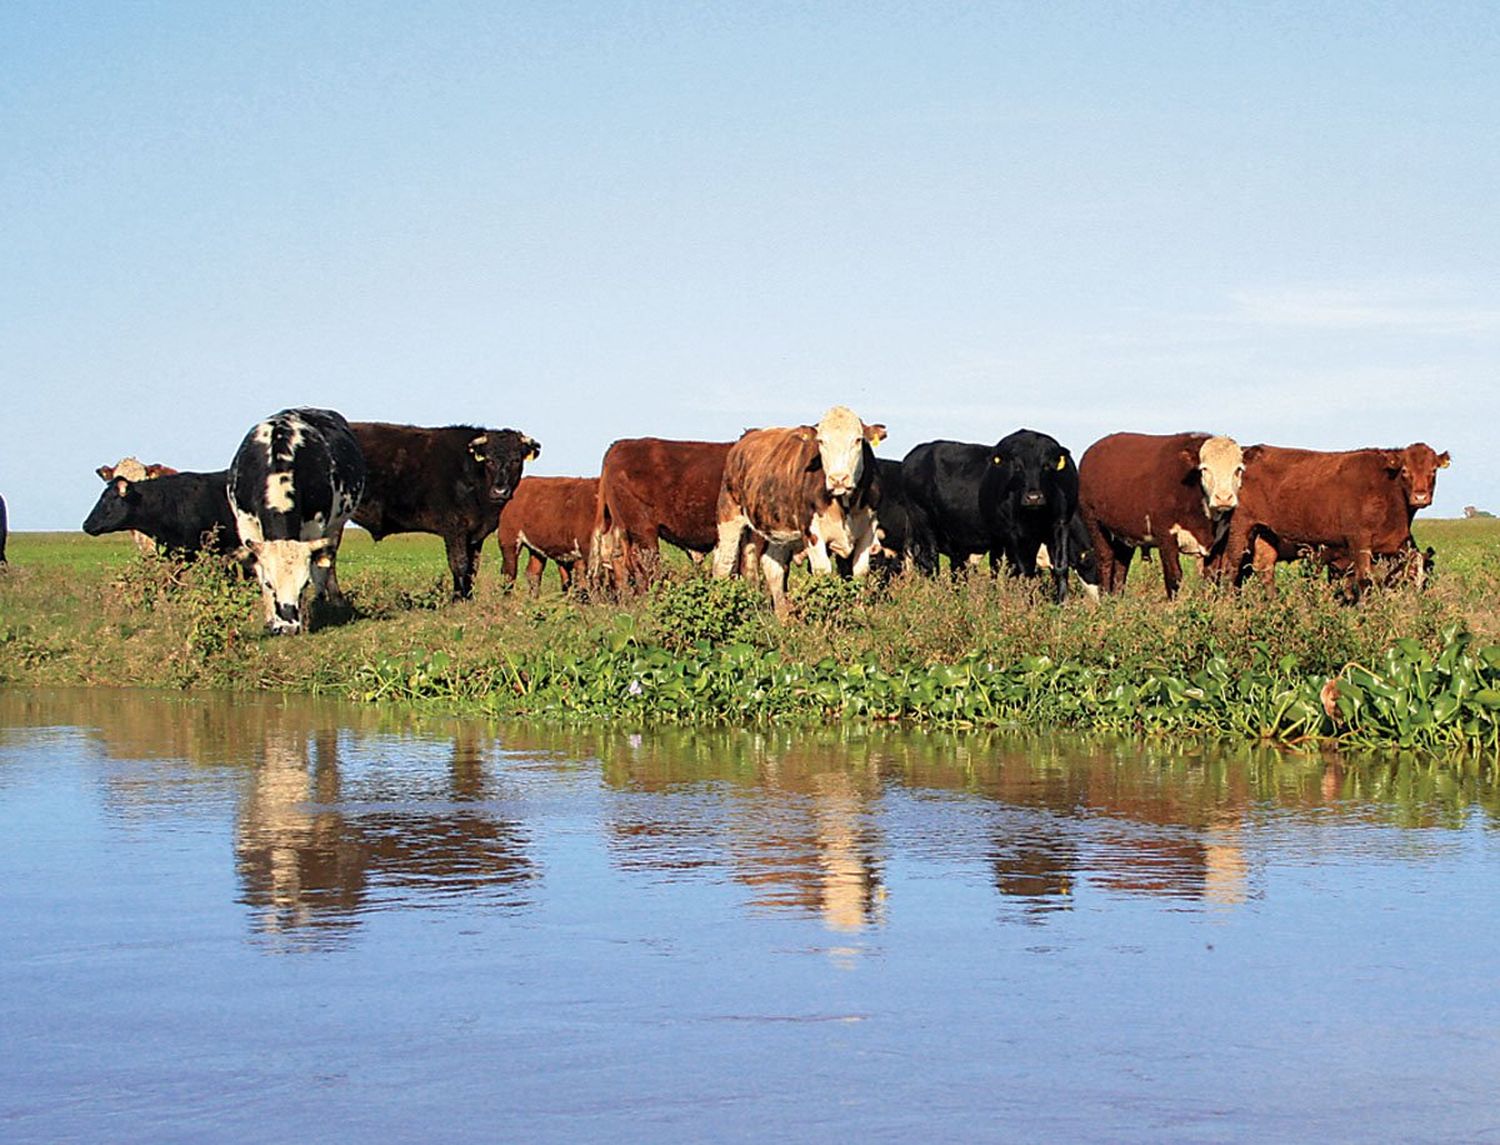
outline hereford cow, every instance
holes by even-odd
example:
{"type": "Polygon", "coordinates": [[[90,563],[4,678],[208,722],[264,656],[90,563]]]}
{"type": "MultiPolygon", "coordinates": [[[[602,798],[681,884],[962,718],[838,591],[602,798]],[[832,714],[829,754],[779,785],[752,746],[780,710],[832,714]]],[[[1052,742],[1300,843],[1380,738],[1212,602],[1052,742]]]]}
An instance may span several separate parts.
{"type": "Polygon", "coordinates": [[[470,598],[483,542],[497,527],[501,515],[519,483],[524,462],[539,457],[541,443],[513,429],[482,429],[472,426],[426,427],[359,421],[350,425],[368,466],[367,488],[352,518],[377,540],[397,532],[425,532],[443,537],[453,581],[453,600],[470,598]]]}
{"type": "Polygon", "coordinates": [[[529,553],[527,577],[533,595],[538,592],[547,560],[556,561],[563,591],[568,591],[587,560],[595,519],[599,478],[553,477],[522,477],[513,497],[500,516],[498,538],[502,559],[502,576],[512,585],[517,577],[520,548],[525,547],[529,553]]]}
{"type": "Polygon", "coordinates": [[[1078,471],[1069,452],[1049,435],[1025,429],[1012,433],[993,446],[947,441],[928,442],[916,447],[903,459],[903,477],[912,511],[912,554],[919,571],[936,574],[941,554],[947,556],[955,570],[967,564],[971,556],[988,555],[993,570],[1003,560],[1014,575],[1037,576],[1038,549],[1047,545],[1057,603],[1066,600],[1069,571],[1075,560],[1078,471]]]}
{"type": "MultiPolygon", "coordinates": [[[[137,482],[175,474],[179,470],[160,464],[145,464],[132,456],[126,456],[112,465],[98,466],[95,471],[102,480],[108,483],[118,477],[137,482]]],[[[138,551],[144,555],[156,552],[157,542],[144,531],[132,529],[130,533],[138,551]]]]}
{"type": "Polygon", "coordinates": [[[717,509],[726,458],[734,443],[673,440],[650,437],[617,440],[607,449],[602,460],[589,560],[589,578],[598,586],[611,579],[616,590],[642,589],[655,577],[659,567],[659,541],[664,540],[697,558],[714,550],[718,540],[717,509]]]}
{"type": "Polygon", "coordinates": [[[1182,579],[1180,553],[1206,558],[1224,541],[1245,470],[1243,452],[1232,438],[1196,433],[1165,435],[1118,433],[1100,439],[1087,449],[1079,462],[1080,507],[1099,566],[1100,586],[1106,593],[1122,592],[1135,549],[1159,548],[1167,598],[1175,597],[1182,579]]]}
{"type": "Polygon", "coordinates": [[[132,480],[120,475],[111,478],[81,528],[93,537],[126,529],[146,538],[152,552],[159,547],[175,555],[192,556],[205,549],[222,554],[236,552],[241,542],[228,495],[228,470],[209,472],[174,472],[150,479],[132,480]]]}
{"type": "Polygon", "coordinates": [[[852,576],[866,576],[875,539],[876,520],[868,495],[876,474],[871,446],[885,437],[885,426],[869,426],[847,407],[833,407],[816,426],[748,430],[728,451],[718,503],[718,541],[714,549],[713,575],[727,578],[740,562],[747,529],[761,553],[761,564],[777,615],[784,618],[789,611],[785,593],[790,559],[804,549],[815,574],[833,572],[832,555],[849,559],[852,576]]]}
{"type": "Polygon", "coordinates": [[[1344,452],[1326,452],[1258,445],[1245,448],[1246,473],[1221,559],[1241,584],[1252,568],[1268,587],[1274,586],[1274,566],[1279,554],[1340,548],[1349,558],[1349,591],[1355,600],[1372,582],[1373,562],[1377,556],[1395,557],[1409,550],[1413,502],[1431,503],[1432,481],[1409,469],[1410,450],[1367,449],[1344,452]]]}
{"type": "Polygon", "coordinates": [[[303,408],[282,411],[252,428],[239,447],[228,474],[229,497],[240,540],[253,558],[262,589],[268,628],[274,634],[296,633],[302,629],[301,600],[310,580],[317,594],[326,594],[343,528],[359,503],[366,482],[366,464],[348,421],[335,411],[303,408]]]}
{"type": "MultiPolygon", "coordinates": [[[[1416,512],[1432,504],[1438,470],[1451,464],[1447,451],[1439,454],[1425,443],[1417,442],[1399,451],[1401,462],[1398,478],[1407,509],[1408,535],[1396,553],[1377,552],[1372,556],[1373,563],[1384,567],[1381,584],[1392,586],[1404,580],[1423,588],[1436,556],[1431,549],[1419,550],[1409,530],[1416,512]]],[[[1333,545],[1316,546],[1282,539],[1275,541],[1265,532],[1259,532],[1252,541],[1251,565],[1264,581],[1272,580],[1276,563],[1312,557],[1326,569],[1330,578],[1348,579],[1354,571],[1354,560],[1348,549],[1333,545]]]]}

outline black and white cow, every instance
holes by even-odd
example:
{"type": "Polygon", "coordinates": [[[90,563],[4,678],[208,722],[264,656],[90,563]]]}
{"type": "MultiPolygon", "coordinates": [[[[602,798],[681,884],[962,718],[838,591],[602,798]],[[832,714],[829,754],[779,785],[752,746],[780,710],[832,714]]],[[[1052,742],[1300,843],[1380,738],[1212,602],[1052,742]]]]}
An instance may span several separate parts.
{"type": "Polygon", "coordinates": [[[170,552],[192,555],[207,547],[218,553],[233,553],[240,545],[235,517],[231,511],[227,492],[228,470],[212,472],[181,472],[139,481],[117,476],[110,479],[81,528],[91,537],[130,529],[142,534],[170,552]]]}
{"type": "Polygon", "coordinates": [[[310,581],[319,595],[325,593],[342,531],[360,500],[366,480],[366,463],[347,421],[335,411],[305,408],[284,410],[250,429],[237,451],[228,476],[229,498],[241,541],[253,557],[263,592],[268,627],[272,633],[295,633],[301,630],[301,598],[310,581]]]}
{"type": "Polygon", "coordinates": [[[928,442],[914,448],[903,460],[902,476],[911,515],[910,545],[917,568],[929,574],[936,573],[940,554],[946,555],[957,569],[974,556],[988,555],[993,569],[1003,560],[1013,574],[1037,575],[1039,547],[1047,545],[1057,602],[1066,600],[1069,570],[1074,562],[1078,530],[1074,526],[1078,500],[1078,472],[1070,453],[1049,435],[1023,429],[1007,436],[993,446],[947,441],[928,442]]]}

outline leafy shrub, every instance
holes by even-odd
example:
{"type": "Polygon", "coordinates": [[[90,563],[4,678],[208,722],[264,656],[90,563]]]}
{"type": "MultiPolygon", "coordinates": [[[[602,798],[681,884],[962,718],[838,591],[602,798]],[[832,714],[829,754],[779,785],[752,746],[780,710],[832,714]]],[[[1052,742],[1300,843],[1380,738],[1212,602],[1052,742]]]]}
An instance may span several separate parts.
{"type": "Polygon", "coordinates": [[[712,645],[748,638],[752,633],[757,615],[764,611],[764,595],[758,587],[745,580],[693,577],[689,579],[662,579],[653,589],[649,609],[659,642],[667,649],[682,650],[702,642],[712,645]]]}

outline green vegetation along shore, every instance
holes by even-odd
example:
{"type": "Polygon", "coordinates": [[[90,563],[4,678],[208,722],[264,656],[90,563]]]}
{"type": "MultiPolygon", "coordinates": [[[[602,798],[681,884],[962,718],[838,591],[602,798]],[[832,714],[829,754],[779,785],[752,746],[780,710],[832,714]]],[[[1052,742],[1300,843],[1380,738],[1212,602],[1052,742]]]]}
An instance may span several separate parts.
{"type": "Polygon", "coordinates": [[[1344,606],[1324,577],[1307,563],[1283,567],[1274,596],[1253,585],[1240,594],[1192,579],[1176,602],[1164,601],[1157,563],[1136,564],[1128,593],[1095,606],[1080,597],[1057,609],[1036,584],[975,574],[957,581],[903,576],[886,586],[794,577],[795,623],[778,625],[758,584],[706,581],[682,560],[650,597],[626,602],[579,603],[560,596],[550,569],[541,596],[502,586],[494,545],[487,550],[474,601],[450,605],[440,541],[418,535],[373,542],[351,530],[339,559],[349,607],[319,610],[309,636],[273,639],[262,632],[257,590],[212,560],[189,566],[138,556],[126,538],[24,533],[11,537],[11,566],[0,573],[0,684],[42,686],[79,684],[306,692],[363,701],[414,703],[446,711],[549,721],[651,723],[894,721],[942,727],[1057,727],[1148,735],[1200,735],[1321,745],[1402,747],[1489,759],[1500,755],[1500,609],[1496,609],[1500,521],[1419,521],[1416,539],[1439,553],[1429,589],[1378,591],[1358,607],[1344,606]]]}

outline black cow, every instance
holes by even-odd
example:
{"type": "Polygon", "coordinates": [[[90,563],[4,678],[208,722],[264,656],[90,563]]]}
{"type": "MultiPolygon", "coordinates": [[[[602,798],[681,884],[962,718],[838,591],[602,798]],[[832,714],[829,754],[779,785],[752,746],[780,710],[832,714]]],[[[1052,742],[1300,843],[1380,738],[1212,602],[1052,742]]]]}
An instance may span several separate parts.
{"type": "Polygon", "coordinates": [[[7,536],[7,516],[5,503],[3,497],[0,497],[0,565],[7,563],[5,552],[7,536]]]}
{"type": "Polygon", "coordinates": [[[1049,435],[1023,429],[1011,434],[993,446],[939,440],[917,446],[903,460],[902,476],[911,510],[910,550],[918,568],[928,574],[936,573],[940,554],[948,556],[956,569],[974,556],[988,554],[992,569],[1003,559],[1013,574],[1036,575],[1038,548],[1047,545],[1058,604],[1066,599],[1069,568],[1074,564],[1078,483],[1077,469],[1069,452],[1049,435]]]}
{"type": "Polygon", "coordinates": [[[305,408],[282,411],[252,428],[238,449],[228,475],[229,496],[240,539],[253,557],[263,593],[268,628],[275,634],[301,631],[301,597],[311,579],[316,592],[326,595],[342,529],[360,500],[366,481],[366,462],[347,421],[335,411],[305,408]]]}
{"type": "Polygon", "coordinates": [[[513,429],[483,429],[471,426],[426,427],[357,421],[351,427],[368,463],[368,479],[364,496],[352,518],[377,540],[397,532],[425,532],[444,537],[456,600],[470,597],[483,542],[497,528],[500,516],[520,480],[523,463],[540,455],[540,443],[513,429]]]}
{"type": "MultiPolygon", "coordinates": [[[[875,468],[866,497],[876,515],[876,543],[871,553],[870,572],[882,582],[904,569],[909,552],[910,538],[910,508],[906,495],[901,461],[887,458],[873,458],[875,468]]],[[[836,558],[835,564],[840,575],[848,579],[852,574],[852,558],[836,558]]]]}
{"type": "Polygon", "coordinates": [[[233,553],[241,544],[228,496],[228,470],[209,472],[181,472],[136,482],[118,476],[108,482],[81,529],[92,536],[127,530],[141,532],[170,553],[192,556],[206,548],[217,553],[233,553]]]}

